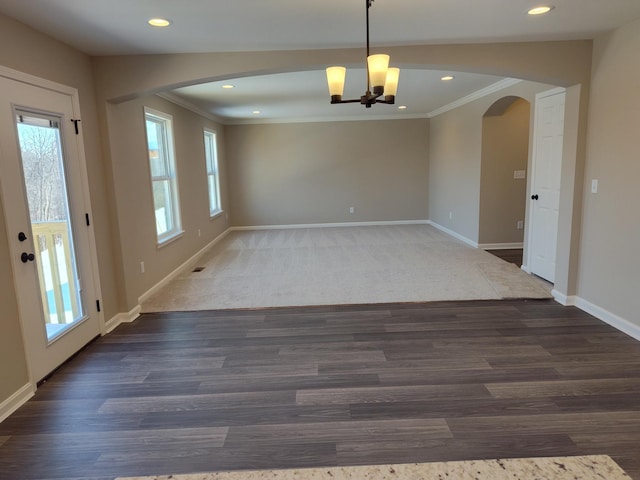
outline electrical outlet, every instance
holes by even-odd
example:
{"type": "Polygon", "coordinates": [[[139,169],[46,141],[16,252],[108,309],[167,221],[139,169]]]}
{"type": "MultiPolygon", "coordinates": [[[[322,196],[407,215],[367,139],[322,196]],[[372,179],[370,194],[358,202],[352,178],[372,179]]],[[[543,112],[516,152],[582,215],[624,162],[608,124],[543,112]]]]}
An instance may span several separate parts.
{"type": "Polygon", "coordinates": [[[352,214],[355,212],[355,208],[354,207],[350,207],[349,209],[349,213],[352,214]]]}
{"type": "Polygon", "coordinates": [[[591,192],[593,193],[597,193],[598,191],[598,180],[596,179],[592,179],[591,192]]]}
{"type": "Polygon", "coordinates": [[[201,235],[201,230],[199,229],[197,230],[198,236],[199,238],[201,235]]]}
{"type": "Polygon", "coordinates": [[[523,220],[519,220],[518,222],[517,220],[517,228],[518,230],[522,230],[524,228],[524,224],[523,220]]]}
{"type": "Polygon", "coordinates": [[[453,219],[453,213],[451,210],[449,213],[449,219],[453,219]]]}
{"type": "Polygon", "coordinates": [[[145,273],[145,266],[144,261],[141,261],[140,264],[140,273],[145,273]]]}

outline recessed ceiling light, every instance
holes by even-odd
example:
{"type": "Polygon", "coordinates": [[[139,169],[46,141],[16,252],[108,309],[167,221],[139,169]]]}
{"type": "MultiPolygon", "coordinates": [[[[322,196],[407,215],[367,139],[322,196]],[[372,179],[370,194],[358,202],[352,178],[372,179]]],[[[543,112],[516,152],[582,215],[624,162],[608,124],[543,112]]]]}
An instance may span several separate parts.
{"type": "Polygon", "coordinates": [[[254,110],[252,113],[255,115],[257,115],[261,113],[261,111],[259,110],[254,110]]]}
{"type": "Polygon", "coordinates": [[[403,105],[401,105],[397,108],[401,110],[407,109],[407,106],[403,105]]]}
{"type": "Polygon", "coordinates": [[[451,75],[448,75],[441,77],[441,80],[444,81],[449,81],[454,79],[455,77],[451,75]]]}
{"type": "Polygon", "coordinates": [[[235,88],[235,86],[231,84],[225,84],[221,86],[221,88],[226,89],[231,89],[235,88]]]}
{"type": "Polygon", "coordinates": [[[538,6],[530,9],[528,12],[529,15],[539,15],[547,13],[553,9],[555,7],[551,6],[538,6]]]}
{"type": "Polygon", "coordinates": [[[148,20],[148,24],[155,27],[166,27],[172,24],[173,23],[169,20],[164,18],[152,18],[148,20]]]}

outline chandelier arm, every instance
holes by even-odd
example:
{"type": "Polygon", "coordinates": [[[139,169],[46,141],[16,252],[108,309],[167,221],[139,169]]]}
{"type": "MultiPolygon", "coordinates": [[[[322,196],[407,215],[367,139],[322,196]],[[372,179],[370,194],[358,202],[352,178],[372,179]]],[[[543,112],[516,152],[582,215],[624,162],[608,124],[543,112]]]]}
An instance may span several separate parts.
{"type": "Polygon", "coordinates": [[[350,100],[341,100],[333,101],[332,99],[331,103],[334,104],[353,103],[361,103],[361,99],[352,99],[350,100]]]}
{"type": "Polygon", "coordinates": [[[358,99],[354,99],[344,100],[342,98],[338,99],[331,98],[331,104],[346,103],[360,103],[367,106],[368,109],[372,104],[379,103],[394,104],[395,96],[385,96],[383,100],[379,98],[384,94],[379,94],[367,92],[358,99]]]}

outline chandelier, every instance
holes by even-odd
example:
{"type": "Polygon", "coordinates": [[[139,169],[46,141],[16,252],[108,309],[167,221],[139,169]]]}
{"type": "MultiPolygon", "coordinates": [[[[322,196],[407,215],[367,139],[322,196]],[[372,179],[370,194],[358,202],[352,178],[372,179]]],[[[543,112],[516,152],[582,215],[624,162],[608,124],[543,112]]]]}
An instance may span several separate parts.
{"type": "Polygon", "coordinates": [[[331,100],[331,104],[346,103],[360,103],[369,108],[375,103],[394,104],[399,77],[399,68],[389,68],[389,55],[383,54],[370,55],[369,36],[369,11],[374,0],[365,0],[366,8],[366,37],[367,59],[367,88],[365,94],[358,99],[346,100],[342,99],[344,88],[346,73],[346,68],[341,66],[334,66],[326,69],[327,79],[331,100]]]}

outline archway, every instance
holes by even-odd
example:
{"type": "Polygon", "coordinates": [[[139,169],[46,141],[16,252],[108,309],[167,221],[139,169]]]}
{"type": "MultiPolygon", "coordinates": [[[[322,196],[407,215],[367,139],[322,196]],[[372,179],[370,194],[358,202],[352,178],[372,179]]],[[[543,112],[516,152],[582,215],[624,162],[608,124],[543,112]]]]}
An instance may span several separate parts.
{"type": "Polygon", "coordinates": [[[530,117],[531,107],[529,101],[516,96],[507,96],[496,101],[487,109],[482,120],[482,146],[478,244],[487,249],[523,249],[526,202],[526,182],[529,145],[530,117]]]}
{"type": "MultiPolygon", "coordinates": [[[[557,242],[560,261],[556,275],[556,290],[565,297],[574,293],[577,279],[577,250],[579,242],[580,216],[573,213],[581,208],[581,191],[586,133],[588,94],[591,70],[591,45],[587,42],[534,42],[530,43],[471,45],[423,45],[390,47],[388,52],[399,66],[409,68],[428,68],[491,74],[560,86],[567,88],[565,152],[567,162],[563,162],[560,229],[557,242]]],[[[105,155],[109,164],[119,143],[118,135],[112,133],[127,127],[111,118],[109,107],[134,99],[180,87],[213,80],[221,80],[250,75],[316,69],[322,66],[339,63],[347,66],[360,63],[362,59],[361,49],[339,49],[333,50],[250,52],[221,52],[194,54],[138,55],[95,58],[93,62],[99,114],[109,142],[105,147],[105,155]]]]}

